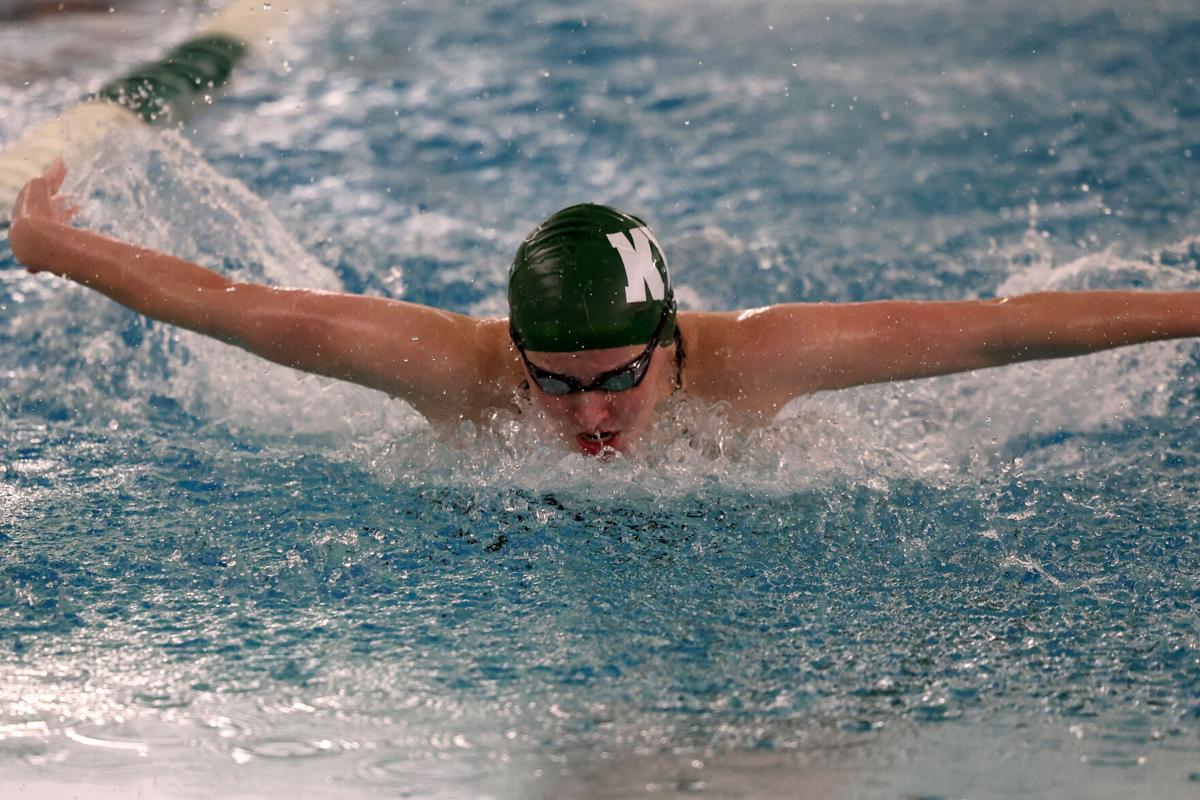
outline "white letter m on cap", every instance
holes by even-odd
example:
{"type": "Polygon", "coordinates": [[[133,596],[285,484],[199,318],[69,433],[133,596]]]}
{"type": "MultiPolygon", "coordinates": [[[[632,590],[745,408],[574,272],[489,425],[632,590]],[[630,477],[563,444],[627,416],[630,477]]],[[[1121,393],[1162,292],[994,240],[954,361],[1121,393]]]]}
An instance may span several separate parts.
{"type": "Polygon", "coordinates": [[[662,249],[647,227],[639,227],[629,231],[627,235],[619,232],[606,235],[608,240],[620,255],[627,277],[626,300],[630,303],[647,301],[647,289],[651,298],[661,301],[665,296],[664,282],[655,265],[651,248],[651,242],[662,254],[662,249]]]}

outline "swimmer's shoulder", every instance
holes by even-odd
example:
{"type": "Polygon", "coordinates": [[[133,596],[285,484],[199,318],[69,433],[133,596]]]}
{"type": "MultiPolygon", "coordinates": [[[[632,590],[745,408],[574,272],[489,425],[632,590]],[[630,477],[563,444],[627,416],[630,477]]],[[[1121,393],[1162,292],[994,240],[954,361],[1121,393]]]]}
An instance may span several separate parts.
{"type": "Polygon", "coordinates": [[[835,323],[836,305],[827,303],[788,303],[739,310],[714,312],[683,311],[679,313],[680,327],[686,338],[689,359],[694,356],[708,367],[715,367],[720,364],[755,364],[775,358],[789,350],[798,342],[806,342],[823,335],[822,329],[835,323]]]}
{"type": "Polygon", "coordinates": [[[483,390],[488,396],[483,400],[487,406],[506,406],[511,404],[514,394],[525,381],[518,354],[510,338],[508,318],[487,317],[476,319],[473,332],[473,340],[470,344],[474,357],[476,379],[481,387],[492,387],[483,390]]]}
{"type": "Polygon", "coordinates": [[[686,357],[683,381],[687,394],[709,402],[726,402],[738,411],[771,417],[798,393],[778,380],[780,372],[794,372],[802,356],[796,342],[812,332],[816,311],[826,305],[813,303],[716,312],[680,312],[680,329],[683,333],[686,357]]]}
{"type": "Polygon", "coordinates": [[[702,365],[706,368],[714,368],[719,364],[752,356],[759,333],[757,326],[749,323],[751,319],[767,311],[769,307],[762,309],[727,311],[679,311],[679,326],[684,335],[688,358],[698,365],[702,365]]]}
{"type": "Polygon", "coordinates": [[[728,399],[730,383],[730,366],[738,357],[741,346],[737,328],[737,312],[681,311],[678,316],[678,324],[685,354],[682,373],[683,388],[689,396],[711,402],[728,399]]]}

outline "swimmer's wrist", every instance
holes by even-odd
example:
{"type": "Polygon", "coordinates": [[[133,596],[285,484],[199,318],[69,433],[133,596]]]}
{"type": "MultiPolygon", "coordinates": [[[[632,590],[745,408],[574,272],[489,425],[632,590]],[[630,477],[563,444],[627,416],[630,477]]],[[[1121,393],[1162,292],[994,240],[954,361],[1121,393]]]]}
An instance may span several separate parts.
{"type": "Polygon", "coordinates": [[[46,269],[46,265],[43,261],[45,232],[40,229],[45,221],[33,219],[26,217],[20,217],[14,221],[9,230],[9,243],[15,259],[26,267],[27,271],[35,273],[46,269]]]}
{"type": "Polygon", "coordinates": [[[10,246],[14,256],[30,273],[47,272],[63,277],[71,278],[72,262],[79,259],[72,257],[69,237],[74,233],[84,233],[66,224],[42,217],[22,217],[14,221],[9,232],[10,246]]]}

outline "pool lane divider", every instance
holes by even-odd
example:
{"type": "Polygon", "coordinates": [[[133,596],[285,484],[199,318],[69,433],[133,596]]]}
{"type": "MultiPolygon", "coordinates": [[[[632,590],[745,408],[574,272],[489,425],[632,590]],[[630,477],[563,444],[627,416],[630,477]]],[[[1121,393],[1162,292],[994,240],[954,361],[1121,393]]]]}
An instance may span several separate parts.
{"type": "Polygon", "coordinates": [[[289,4],[235,0],[195,31],[194,35],[165,54],[160,60],[138,66],[123,76],[105,84],[98,92],[32,129],[0,154],[0,218],[6,226],[13,203],[22,185],[48,168],[56,159],[68,156],[75,149],[96,142],[116,129],[145,125],[160,127],[173,126],[199,108],[210,105],[216,92],[230,80],[236,66],[259,46],[270,41],[268,32],[298,15],[293,13],[322,5],[321,0],[292,0],[289,4]]]}
{"type": "Polygon", "coordinates": [[[109,100],[130,111],[148,124],[173,121],[180,117],[202,96],[212,97],[209,93],[228,83],[235,66],[249,50],[243,42],[221,35],[210,35],[191,39],[171,51],[160,61],[143,65],[127,75],[105,85],[95,96],[97,100],[109,100]]]}

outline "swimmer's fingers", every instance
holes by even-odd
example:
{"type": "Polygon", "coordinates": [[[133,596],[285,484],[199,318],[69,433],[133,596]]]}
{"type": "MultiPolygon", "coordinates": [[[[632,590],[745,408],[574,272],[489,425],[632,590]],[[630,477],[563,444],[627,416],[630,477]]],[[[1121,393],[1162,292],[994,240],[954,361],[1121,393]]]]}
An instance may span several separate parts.
{"type": "Polygon", "coordinates": [[[26,265],[27,270],[33,274],[42,270],[35,264],[40,260],[37,236],[30,236],[31,230],[27,225],[37,220],[46,220],[59,223],[66,223],[77,213],[78,207],[67,198],[58,195],[57,190],[61,186],[66,174],[65,165],[58,159],[45,173],[28,181],[18,194],[12,210],[12,226],[9,233],[10,246],[17,259],[26,265]]]}
{"type": "Polygon", "coordinates": [[[42,176],[48,183],[52,197],[51,202],[54,219],[59,222],[68,223],[79,211],[80,207],[69,198],[58,194],[65,179],[67,172],[64,161],[60,158],[55,160],[48,170],[42,176]]]}
{"type": "Polygon", "coordinates": [[[55,195],[51,198],[54,214],[54,219],[59,222],[67,223],[77,215],[81,207],[66,196],[55,195]]]}
{"type": "Polygon", "coordinates": [[[51,165],[42,176],[48,183],[52,194],[57,193],[61,187],[66,175],[66,168],[65,163],[61,158],[57,158],[51,165]]]}
{"type": "Polygon", "coordinates": [[[15,201],[12,213],[12,219],[14,223],[24,218],[33,218],[47,216],[51,210],[50,199],[51,195],[47,183],[43,177],[39,176],[28,181],[20,191],[15,201]]]}
{"type": "Polygon", "coordinates": [[[13,207],[12,218],[14,222],[24,217],[35,218],[46,218],[64,223],[74,216],[78,209],[73,203],[56,194],[66,175],[65,164],[60,159],[55,161],[45,173],[30,180],[20,191],[13,207]]]}

